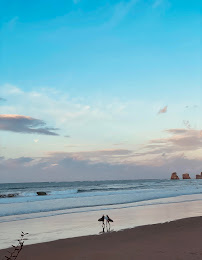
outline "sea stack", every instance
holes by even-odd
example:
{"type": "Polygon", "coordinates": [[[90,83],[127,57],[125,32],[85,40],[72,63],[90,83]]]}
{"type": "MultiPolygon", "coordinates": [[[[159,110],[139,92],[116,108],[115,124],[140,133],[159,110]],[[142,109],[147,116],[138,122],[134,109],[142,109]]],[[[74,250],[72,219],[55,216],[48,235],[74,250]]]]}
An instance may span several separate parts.
{"type": "Polygon", "coordinates": [[[179,178],[176,172],[174,172],[173,174],[172,172],[171,179],[172,180],[179,180],[179,178]]]}
{"type": "Polygon", "coordinates": [[[196,175],[196,179],[202,179],[202,173],[201,171],[201,175],[196,175]]]}
{"type": "Polygon", "coordinates": [[[48,194],[45,192],[37,192],[38,197],[39,196],[43,196],[48,194]]]}
{"type": "Polygon", "coordinates": [[[184,173],[182,176],[183,179],[191,179],[188,173],[184,173]]]}

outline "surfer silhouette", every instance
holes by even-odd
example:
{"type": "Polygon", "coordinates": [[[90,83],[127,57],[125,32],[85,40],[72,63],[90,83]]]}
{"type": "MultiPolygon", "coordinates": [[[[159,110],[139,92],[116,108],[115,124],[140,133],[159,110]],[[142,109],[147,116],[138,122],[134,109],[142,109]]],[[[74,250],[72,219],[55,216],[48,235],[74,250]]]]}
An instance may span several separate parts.
{"type": "Polygon", "coordinates": [[[106,225],[107,231],[110,231],[110,222],[114,222],[113,221],[108,215],[104,216],[104,215],[99,219],[98,220],[98,221],[102,221],[102,225],[103,231],[104,233],[105,225],[104,221],[106,220],[106,225]],[[109,230],[108,228],[109,226],[109,230]]]}
{"type": "Polygon", "coordinates": [[[107,231],[110,231],[110,222],[114,222],[113,221],[107,214],[105,217],[106,221],[106,225],[107,231]]]}
{"type": "Polygon", "coordinates": [[[102,222],[102,225],[103,231],[104,233],[105,226],[104,222],[105,218],[104,214],[100,219],[97,220],[102,222]]]}

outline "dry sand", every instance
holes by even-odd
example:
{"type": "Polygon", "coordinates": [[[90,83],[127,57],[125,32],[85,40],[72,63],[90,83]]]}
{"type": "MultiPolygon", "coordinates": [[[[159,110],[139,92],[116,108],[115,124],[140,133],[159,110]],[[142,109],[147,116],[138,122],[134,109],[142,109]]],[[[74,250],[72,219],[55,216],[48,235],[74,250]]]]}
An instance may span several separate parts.
{"type": "MultiPolygon", "coordinates": [[[[202,259],[202,217],[191,218],[183,219],[167,223],[144,226],[117,232],[107,233],[97,236],[90,236],[64,239],[51,242],[25,246],[20,255],[19,260],[49,260],[70,259],[103,260],[117,260],[121,259],[128,260],[128,259],[135,260],[193,260],[202,259]]],[[[4,255],[6,250],[0,250],[0,260],[4,255]]]]}

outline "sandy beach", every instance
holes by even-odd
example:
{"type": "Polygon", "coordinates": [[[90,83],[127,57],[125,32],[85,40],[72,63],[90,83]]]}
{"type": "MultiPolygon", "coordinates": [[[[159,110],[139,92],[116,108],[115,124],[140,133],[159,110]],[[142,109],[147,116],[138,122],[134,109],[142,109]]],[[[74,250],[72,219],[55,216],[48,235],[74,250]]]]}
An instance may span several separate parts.
{"type": "MultiPolygon", "coordinates": [[[[201,243],[202,227],[202,217],[194,217],[161,224],[143,226],[116,232],[107,233],[97,236],[88,236],[73,238],[63,239],[51,242],[25,246],[21,254],[19,259],[24,260],[38,260],[73,259],[86,259],[90,260],[109,259],[131,259],[145,260],[149,259],[158,260],[196,260],[202,259],[202,247],[201,243]]],[[[6,250],[0,250],[0,259],[4,256],[6,250]]]]}
{"type": "Polygon", "coordinates": [[[74,213],[71,213],[67,210],[60,215],[45,217],[37,217],[30,219],[22,219],[26,216],[19,216],[20,220],[13,221],[13,219],[1,217],[0,230],[1,234],[0,239],[0,249],[8,248],[11,244],[15,244],[22,230],[29,233],[28,240],[26,241],[26,245],[43,243],[62,239],[93,235],[98,235],[102,229],[101,223],[97,221],[103,214],[108,214],[114,221],[111,226],[112,231],[118,231],[135,227],[161,223],[172,221],[179,219],[202,216],[202,204],[201,195],[191,195],[189,196],[183,196],[175,198],[168,198],[150,201],[152,203],[159,203],[157,204],[140,206],[142,202],[122,205],[116,205],[108,207],[105,206],[96,208],[94,207],[92,211],[84,212],[79,212],[76,209],[74,213]],[[185,199],[191,201],[181,202],[185,199]],[[171,201],[175,201],[175,203],[170,203],[171,201]],[[12,220],[12,221],[2,221],[5,220],[12,220]]]}

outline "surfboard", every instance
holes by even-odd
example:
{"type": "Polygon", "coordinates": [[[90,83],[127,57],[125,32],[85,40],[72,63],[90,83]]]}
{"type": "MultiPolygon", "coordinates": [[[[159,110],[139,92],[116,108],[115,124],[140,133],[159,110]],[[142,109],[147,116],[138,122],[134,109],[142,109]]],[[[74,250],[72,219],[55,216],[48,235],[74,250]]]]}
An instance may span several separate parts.
{"type": "Polygon", "coordinates": [[[99,219],[97,220],[99,221],[104,221],[104,216],[103,216],[99,219]]]}
{"type": "Polygon", "coordinates": [[[108,217],[108,221],[110,222],[114,222],[113,221],[112,219],[108,217]]]}

